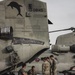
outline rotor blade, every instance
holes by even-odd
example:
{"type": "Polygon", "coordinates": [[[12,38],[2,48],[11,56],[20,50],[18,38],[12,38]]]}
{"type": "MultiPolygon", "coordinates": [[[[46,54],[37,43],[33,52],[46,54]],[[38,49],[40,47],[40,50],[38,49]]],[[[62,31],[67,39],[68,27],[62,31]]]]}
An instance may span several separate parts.
{"type": "Polygon", "coordinates": [[[66,29],[57,30],[53,31],[49,31],[49,33],[57,32],[62,31],[70,30],[74,30],[75,28],[73,27],[66,29]]]}

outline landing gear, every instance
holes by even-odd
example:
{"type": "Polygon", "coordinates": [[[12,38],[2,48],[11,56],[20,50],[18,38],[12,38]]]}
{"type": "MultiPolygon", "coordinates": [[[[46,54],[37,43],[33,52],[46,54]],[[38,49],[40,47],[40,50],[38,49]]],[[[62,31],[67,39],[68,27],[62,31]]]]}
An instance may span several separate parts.
{"type": "Polygon", "coordinates": [[[70,75],[68,73],[64,73],[64,75],[70,75]]]}

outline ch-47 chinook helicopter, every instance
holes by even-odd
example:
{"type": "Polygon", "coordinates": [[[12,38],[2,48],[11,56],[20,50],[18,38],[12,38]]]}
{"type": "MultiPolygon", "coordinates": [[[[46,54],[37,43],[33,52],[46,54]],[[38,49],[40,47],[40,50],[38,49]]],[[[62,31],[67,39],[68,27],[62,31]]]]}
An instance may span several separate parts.
{"type": "Polygon", "coordinates": [[[38,0],[4,0],[0,2],[0,75],[1,75],[9,71],[9,72],[13,69],[14,69],[15,66],[18,67],[20,66],[22,62],[31,62],[35,57],[39,55],[43,52],[49,48],[49,38],[48,27],[48,23],[50,23],[50,24],[52,23],[48,20],[47,16],[47,12],[46,3],[42,2],[38,0]]]}
{"type": "Polygon", "coordinates": [[[55,45],[52,45],[52,47],[51,52],[55,55],[58,60],[58,67],[57,65],[58,71],[60,71],[66,73],[67,72],[74,73],[74,75],[75,75],[75,28],[73,27],[70,28],[58,30],[48,32],[50,33],[57,32],[61,31],[72,30],[73,32],[67,34],[61,35],[57,37],[55,45]]]}

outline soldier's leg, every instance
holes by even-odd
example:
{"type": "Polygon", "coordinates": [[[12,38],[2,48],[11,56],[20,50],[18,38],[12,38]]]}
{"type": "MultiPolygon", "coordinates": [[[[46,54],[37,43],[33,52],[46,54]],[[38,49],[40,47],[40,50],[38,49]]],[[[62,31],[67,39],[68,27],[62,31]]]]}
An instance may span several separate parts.
{"type": "Polygon", "coordinates": [[[52,69],[50,69],[50,75],[52,75],[52,69]]]}
{"type": "Polygon", "coordinates": [[[53,69],[51,75],[55,75],[55,73],[53,69]]]}
{"type": "Polygon", "coordinates": [[[57,70],[53,70],[53,75],[57,75],[57,70]]]}

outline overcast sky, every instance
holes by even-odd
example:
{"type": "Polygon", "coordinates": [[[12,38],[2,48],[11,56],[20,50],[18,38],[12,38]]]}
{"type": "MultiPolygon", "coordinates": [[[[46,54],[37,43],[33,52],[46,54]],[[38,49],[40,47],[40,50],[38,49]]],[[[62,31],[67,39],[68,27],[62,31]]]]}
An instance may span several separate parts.
{"type": "MultiPolygon", "coordinates": [[[[63,29],[73,27],[75,27],[75,0],[40,0],[46,2],[47,4],[47,6],[48,10],[47,8],[48,13],[48,17],[53,23],[53,25],[49,25],[49,31],[52,31],[58,29],[63,29]]],[[[50,36],[51,43],[54,44],[56,40],[57,36],[68,33],[72,32],[70,31],[65,31],[63,32],[51,33],[50,36]]]]}

